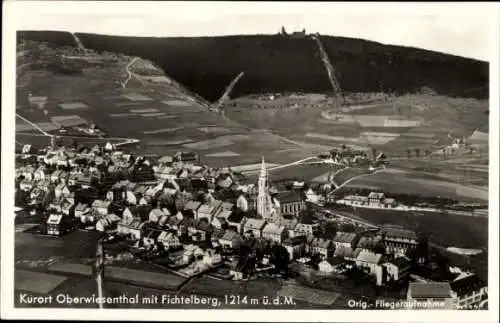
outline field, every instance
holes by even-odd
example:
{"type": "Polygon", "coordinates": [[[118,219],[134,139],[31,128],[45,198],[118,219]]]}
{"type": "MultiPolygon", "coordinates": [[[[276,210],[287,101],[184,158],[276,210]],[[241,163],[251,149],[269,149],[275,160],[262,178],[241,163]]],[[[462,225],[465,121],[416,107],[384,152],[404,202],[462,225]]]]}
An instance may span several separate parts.
{"type": "MultiPolygon", "coordinates": [[[[424,177],[418,173],[397,173],[381,172],[370,176],[366,176],[352,181],[346,185],[346,188],[360,188],[386,192],[388,194],[398,194],[405,191],[405,194],[426,197],[438,197],[451,199],[477,201],[483,202],[488,200],[488,193],[487,189],[481,188],[467,187],[461,184],[448,181],[444,179],[431,179],[424,177]]],[[[344,177],[343,172],[338,176],[344,177]]]]}

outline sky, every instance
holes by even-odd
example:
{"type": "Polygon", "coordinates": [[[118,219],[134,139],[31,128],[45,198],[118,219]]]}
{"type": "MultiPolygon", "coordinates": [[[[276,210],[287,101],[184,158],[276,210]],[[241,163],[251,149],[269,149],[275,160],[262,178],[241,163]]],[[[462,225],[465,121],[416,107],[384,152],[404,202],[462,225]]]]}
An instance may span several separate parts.
{"type": "Polygon", "coordinates": [[[59,30],[117,35],[166,37],[191,36],[209,36],[243,34],[276,34],[283,25],[288,32],[305,29],[309,32],[318,32],[325,35],[361,38],[387,44],[417,47],[467,57],[489,61],[490,51],[492,22],[499,9],[492,4],[462,3],[336,3],[314,2],[310,3],[294,2],[232,2],[143,2],[139,3],[99,2],[86,3],[80,2],[59,2],[55,5],[48,6],[44,3],[25,1],[19,1],[16,8],[10,13],[22,15],[22,19],[16,19],[17,30],[59,30]]]}

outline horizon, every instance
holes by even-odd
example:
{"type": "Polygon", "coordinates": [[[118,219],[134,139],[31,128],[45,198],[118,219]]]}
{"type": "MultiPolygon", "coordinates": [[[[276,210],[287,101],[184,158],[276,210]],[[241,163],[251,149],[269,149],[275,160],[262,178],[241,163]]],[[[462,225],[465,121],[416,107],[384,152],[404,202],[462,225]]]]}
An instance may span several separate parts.
{"type": "MultiPolygon", "coordinates": [[[[173,38],[212,38],[223,37],[268,36],[277,36],[279,33],[269,34],[265,33],[245,34],[237,34],[215,35],[186,36],[142,36],[124,35],[95,32],[84,32],[64,30],[52,30],[42,29],[40,30],[27,29],[23,30],[19,30],[16,32],[64,32],[72,34],[92,34],[101,36],[133,38],[166,38],[164,39],[173,38]]],[[[357,40],[370,42],[380,44],[386,46],[390,46],[414,49],[437,53],[447,55],[473,60],[486,63],[490,61],[477,58],[458,55],[441,51],[406,45],[389,44],[377,41],[362,38],[358,38],[326,34],[319,34],[323,37],[342,38],[354,39],[357,40]]],[[[296,30],[288,31],[285,26],[285,30],[289,35],[296,31],[302,31],[300,30],[296,30]]],[[[314,32],[309,33],[306,28],[306,35],[314,34],[314,32]]]]}
{"type": "Polygon", "coordinates": [[[288,3],[252,2],[152,2],[132,3],[102,2],[98,3],[72,2],[59,1],[57,6],[43,6],[41,2],[32,1],[28,2],[7,2],[11,11],[15,8],[24,19],[16,19],[17,30],[49,30],[100,34],[118,36],[147,37],[204,37],[246,35],[273,35],[279,32],[283,25],[288,32],[306,29],[306,33],[314,33],[318,32],[322,35],[362,39],[388,45],[416,48],[484,61],[491,62],[490,51],[491,34],[495,12],[489,3],[465,3],[450,5],[441,3],[430,5],[424,5],[420,3],[391,4],[383,3],[368,5],[364,3],[344,3],[294,2],[288,3]]]}

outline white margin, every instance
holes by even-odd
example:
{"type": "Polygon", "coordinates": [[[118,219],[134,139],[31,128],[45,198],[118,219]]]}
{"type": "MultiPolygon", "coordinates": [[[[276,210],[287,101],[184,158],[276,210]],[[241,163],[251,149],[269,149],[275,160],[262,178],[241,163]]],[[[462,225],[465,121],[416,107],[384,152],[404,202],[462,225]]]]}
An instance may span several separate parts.
{"type": "MultiPolygon", "coordinates": [[[[499,112],[499,29],[499,7],[497,3],[463,3],[457,4],[443,3],[430,5],[443,7],[484,5],[491,7],[490,106],[490,139],[489,205],[490,209],[489,222],[489,311],[398,311],[314,310],[134,310],[18,309],[13,307],[14,259],[14,218],[13,213],[14,189],[14,160],[12,156],[14,152],[15,117],[15,59],[17,19],[23,19],[26,7],[30,8],[30,13],[37,12],[44,14],[86,13],[95,14],[98,6],[100,15],[112,12],[118,15],[134,12],[147,13],[152,7],[156,7],[161,3],[82,2],[15,1],[5,1],[3,6],[2,61],[2,137],[1,215],[1,300],[0,307],[2,319],[43,319],[60,320],[64,319],[109,320],[157,320],[194,321],[279,321],[302,322],[314,321],[318,322],[335,321],[356,322],[360,321],[379,322],[498,322],[498,227],[499,189],[498,180],[499,134],[498,130],[499,112]]],[[[349,10],[370,7],[379,10],[389,9],[395,13],[410,9],[405,4],[350,3],[345,5],[349,10]]],[[[301,3],[287,4],[277,4],[284,13],[293,13],[301,3]]],[[[217,10],[222,10],[228,14],[238,3],[216,3],[217,10]]],[[[181,11],[188,12],[196,7],[196,3],[175,2],[181,11]]],[[[317,12],[322,10],[323,3],[306,4],[317,12]]],[[[426,6],[421,2],[418,7],[426,6]]]]}

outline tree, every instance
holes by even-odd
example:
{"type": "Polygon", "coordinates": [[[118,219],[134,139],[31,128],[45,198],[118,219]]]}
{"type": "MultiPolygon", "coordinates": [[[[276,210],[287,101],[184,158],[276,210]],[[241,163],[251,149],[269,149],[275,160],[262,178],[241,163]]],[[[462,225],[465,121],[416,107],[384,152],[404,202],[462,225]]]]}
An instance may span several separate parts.
{"type": "Polygon", "coordinates": [[[374,149],[372,146],[372,156],[374,161],[376,159],[376,155],[377,151],[375,147],[374,149]]]}
{"type": "Polygon", "coordinates": [[[415,150],[416,157],[419,158],[420,156],[420,150],[421,149],[417,148],[415,150]]]}
{"type": "Polygon", "coordinates": [[[407,158],[410,159],[411,157],[411,150],[409,149],[406,150],[407,158]]]}

